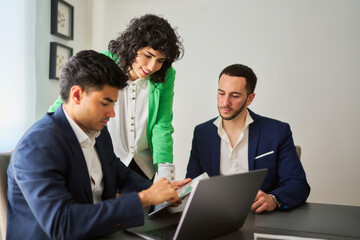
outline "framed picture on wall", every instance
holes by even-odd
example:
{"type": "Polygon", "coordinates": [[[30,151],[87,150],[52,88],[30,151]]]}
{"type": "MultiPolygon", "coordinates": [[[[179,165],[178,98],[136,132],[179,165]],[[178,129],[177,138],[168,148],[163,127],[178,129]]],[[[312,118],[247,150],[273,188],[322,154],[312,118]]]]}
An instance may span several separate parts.
{"type": "Polygon", "coordinates": [[[51,42],[50,45],[50,65],[49,78],[52,79],[59,79],[60,74],[61,70],[65,63],[73,54],[73,49],[71,48],[56,42],[51,42]]]}
{"type": "Polygon", "coordinates": [[[74,10],[73,6],[62,0],[51,0],[51,34],[55,35],[62,38],[69,40],[73,40],[73,35],[74,29],[73,25],[74,19],[74,10]]]}

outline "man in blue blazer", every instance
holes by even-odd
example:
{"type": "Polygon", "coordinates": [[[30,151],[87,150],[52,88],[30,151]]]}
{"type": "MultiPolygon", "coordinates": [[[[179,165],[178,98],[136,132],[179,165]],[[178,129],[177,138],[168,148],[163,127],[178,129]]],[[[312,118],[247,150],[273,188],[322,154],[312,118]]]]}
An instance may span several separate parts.
{"type": "Polygon", "coordinates": [[[143,214],[143,208],[151,204],[158,204],[164,201],[174,201],[178,199],[175,189],[171,183],[164,178],[153,184],[128,168],[115,156],[109,132],[104,126],[114,114],[113,104],[117,101],[119,89],[126,86],[127,77],[111,59],[94,51],[81,51],[67,61],[61,72],[60,81],[60,94],[64,103],[55,113],[48,113],[25,133],[13,152],[8,170],[7,219],[7,239],[86,239],[108,234],[121,229],[142,225],[144,221],[143,214]],[[121,191],[121,196],[116,198],[116,191],[121,191]]]}
{"type": "Polygon", "coordinates": [[[305,202],[310,192],[310,188],[307,182],[305,173],[295,148],[290,127],[287,123],[257,115],[247,108],[252,102],[255,96],[255,89],[257,78],[253,71],[249,67],[239,64],[235,64],[227,67],[220,73],[218,86],[217,101],[220,116],[195,127],[189,162],[187,168],[187,177],[194,178],[205,171],[211,176],[239,173],[255,169],[268,168],[268,173],[255,199],[251,209],[257,213],[279,209],[286,210],[297,206],[305,202]]]}

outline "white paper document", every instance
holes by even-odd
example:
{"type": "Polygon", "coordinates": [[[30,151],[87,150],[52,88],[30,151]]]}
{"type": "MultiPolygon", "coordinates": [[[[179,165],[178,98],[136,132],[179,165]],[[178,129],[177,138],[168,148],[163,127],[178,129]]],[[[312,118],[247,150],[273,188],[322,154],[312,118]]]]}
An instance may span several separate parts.
{"type": "Polygon", "coordinates": [[[312,238],[300,237],[284,235],[265,234],[259,233],[254,233],[254,240],[267,240],[271,239],[282,240],[324,240],[326,239],[312,238]]]}

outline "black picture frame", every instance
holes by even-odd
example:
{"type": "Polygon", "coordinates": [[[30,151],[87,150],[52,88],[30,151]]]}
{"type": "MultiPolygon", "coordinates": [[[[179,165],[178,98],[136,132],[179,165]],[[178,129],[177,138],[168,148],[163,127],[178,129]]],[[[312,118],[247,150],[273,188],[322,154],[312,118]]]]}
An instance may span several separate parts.
{"type": "Polygon", "coordinates": [[[51,34],[55,35],[64,39],[71,40],[73,40],[74,26],[74,10],[73,6],[66,2],[62,0],[51,0],[51,34]]]}
{"type": "Polygon", "coordinates": [[[55,42],[50,42],[50,55],[49,74],[49,78],[52,79],[59,79],[60,74],[61,70],[65,63],[73,54],[73,49],[69,47],[59,43],[55,42]]]}

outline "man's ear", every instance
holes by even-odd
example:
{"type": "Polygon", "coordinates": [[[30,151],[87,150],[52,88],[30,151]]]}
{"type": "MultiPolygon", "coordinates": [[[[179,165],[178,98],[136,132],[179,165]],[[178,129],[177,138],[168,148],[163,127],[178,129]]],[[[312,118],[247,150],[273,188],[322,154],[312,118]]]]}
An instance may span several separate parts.
{"type": "Polygon", "coordinates": [[[83,90],[80,86],[76,85],[72,87],[70,91],[70,99],[76,104],[80,104],[81,100],[83,97],[84,92],[83,90]]]}
{"type": "Polygon", "coordinates": [[[248,97],[247,99],[247,103],[246,106],[249,106],[251,104],[255,97],[255,93],[251,93],[248,97]]]}

